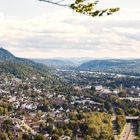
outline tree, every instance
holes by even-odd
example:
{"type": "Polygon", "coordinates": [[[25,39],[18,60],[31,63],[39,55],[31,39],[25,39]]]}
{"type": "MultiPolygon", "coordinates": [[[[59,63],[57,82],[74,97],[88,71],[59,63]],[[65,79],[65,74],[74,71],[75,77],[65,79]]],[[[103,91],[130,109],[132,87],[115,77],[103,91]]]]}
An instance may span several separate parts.
{"type": "Polygon", "coordinates": [[[65,134],[67,136],[72,137],[72,130],[68,129],[66,129],[65,134]]]}
{"type": "Polygon", "coordinates": [[[1,124],[1,128],[7,132],[9,132],[12,127],[13,127],[13,123],[11,119],[8,119],[4,120],[5,121],[1,124]]]}
{"type": "Polygon", "coordinates": [[[91,89],[92,91],[96,91],[95,86],[92,86],[91,89]]]}
{"type": "Polygon", "coordinates": [[[29,135],[24,133],[22,136],[22,139],[25,140],[29,140],[30,138],[30,136],[29,135]]]}
{"type": "Polygon", "coordinates": [[[14,137],[11,131],[10,133],[9,131],[8,135],[9,139],[12,140],[14,139],[14,137]]]}
{"type": "Polygon", "coordinates": [[[76,135],[79,127],[78,122],[74,120],[70,120],[69,124],[69,128],[73,131],[73,134],[76,135]]]}
{"type": "Polygon", "coordinates": [[[7,140],[7,136],[6,133],[0,133],[0,140],[7,140]]]}
{"type": "Polygon", "coordinates": [[[46,2],[51,4],[60,6],[65,7],[66,7],[70,8],[76,12],[87,15],[94,17],[99,16],[110,15],[114,13],[115,12],[119,11],[119,8],[108,8],[100,10],[98,10],[97,11],[96,6],[99,2],[99,0],[92,1],[88,0],[74,0],[74,3],[73,1],[59,0],[38,0],[41,1],[46,2]]]}
{"type": "Polygon", "coordinates": [[[126,121],[126,119],[124,115],[117,115],[116,120],[117,124],[118,132],[121,133],[125,125],[126,121]]]}
{"type": "Polygon", "coordinates": [[[60,136],[64,135],[64,132],[62,128],[61,128],[59,129],[58,130],[58,135],[60,136]]]}
{"type": "Polygon", "coordinates": [[[120,108],[116,108],[115,110],[117,115],[124,115],[124,111],[120,108]]]}
{"type": "Polygon", "coordinates": [[[38,134],[34,136],[34,140],[45,140],[45,139],[44,135],[40,134],[38,134]]]}
{"type": "Polygon", "coordinates": [[[109,133],[111,132],[103,130],[102,131],[100,134],[100,135],[99,139],[102,140],[113,140],[114,136],[109,133]]]}
{"type": "Polygon", "coordinates": [[[93,140],[93,138],[91,136],[87,135],[86,135],[84,139],[87,140],[93,140]]]}
{"type": "Polygon", "coordinates": [[[46,122],[50,124],[54,122],[52,121],[54,121],[52,117],[48,117],[46,121],[46,122]]]}
{"type": "Polygon", "coordinates": [[[126,97],[127,95],[128,94],[124,91],[122,91],[118,94],[120,98],[121,97],[126,97]]]}
{"type": "Polygon", "coordinates": [[[88,123],[84,122],[83,121],[80,125],[80,132],[81,130],[82,134],[86,134],[86,133],[88,129],[88,123]]]}
{"type": "Polygon", "coordinates": [[[4,108],[2,107],[0,107],[0,114],[3,114],[4,112],[4,108]]]}
{"type": "Polygon", "coordinates": [[[55,134],[53,136],[52,134],[51,140],[60,140],[59,135],[55,134]]]}

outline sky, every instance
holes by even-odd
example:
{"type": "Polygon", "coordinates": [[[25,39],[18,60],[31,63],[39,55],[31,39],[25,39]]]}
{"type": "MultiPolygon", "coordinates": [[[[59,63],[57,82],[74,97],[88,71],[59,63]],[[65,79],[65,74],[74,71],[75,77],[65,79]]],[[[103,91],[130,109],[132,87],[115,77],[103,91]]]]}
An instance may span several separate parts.
{"type": "Polygon", "coordinates": [[[57,6],[35,0],[0,0],[0,46],[1,46],[10,51],[15,55],[20,57],[29,58],[79,58],[83,57],[102,58],[140,58],[140,10],[139,6],[140,4],[140,0],[101,0],[97,8],[120,7],[120,11],[110,16],[93,18],[94,17],[90,17],[76,13],[70,9],[57,6]]]}

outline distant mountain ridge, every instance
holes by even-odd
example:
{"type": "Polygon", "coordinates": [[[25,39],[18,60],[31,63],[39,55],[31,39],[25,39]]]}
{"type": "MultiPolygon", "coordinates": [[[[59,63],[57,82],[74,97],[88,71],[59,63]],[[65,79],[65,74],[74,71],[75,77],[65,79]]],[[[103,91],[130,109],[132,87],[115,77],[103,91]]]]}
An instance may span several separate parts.
{"type": "Polygon", "coordinates": [[[89,70],[93,71],[108,72],[122,73],[126,74],[124,73],[130,73],[134,74],[134,73],[139,75],[140,73],[140,59],[133,59],[129,60],[119,59],[106,59],[104,60],[93,60],[86,62],[82,64],[77,68],[80,70],[89,70]]]}
{"type": "Polygon", "coordinates": [[[7,50],[3,48],[0,48],[0,61],[8,61],[19,64],[27,64],[32,66],[33,67],[37,67],[35,68],[41,69],[45,67],[43,64],[37,63],[29,59],[24,58],[20,58],[15,56],[7,50]]]}
{"type": "MultiPolygon", "coordinates": [[[[52,60],[45,59],[29,60],[31,59],[20,58],[15,56],[7,50],[3,48],[0,48],[0,70],[3,71],[7,71],[15,74],[18,73],[23,73],[25,72],[27,77],[29,70],[29,73],[34,73],[35,71],[39,73],[44,73],[48,75],[49,78],[50,73],[52,73],[49,67],[48,66],[56,66],[63,68],[69,68],[68,66],[74,66],[74,67],[74,69],[83,70],[93,71],[117,73],[122,74],[136,75],[140,76],[140,59],[129,59],[131,60],[125,59],[115,59],[91,60],[83,63],[79,66],[75,66],[75,63],[71,60],[72,61],[67,60],[63,60],[51,59],[52,60]],[[21,69],[22,69],[26,70],[23,72],[21,69]],[[17,67],[20,67],[20,70],[19,68],[17,67]],[[45,65],[43,64],[47,64],[45,65]],[[28,70],[26,69],[28,68],[28,70]]],[[[69,69],[73,68],[73,67],[69,67],[71,68],[69,69]]]]}
{"type": "Polygon", "coordinates": [[[35,62],[28,59],[27,59],[16,57],[11,53],[7,50],[3,48],[0,48],[0,72],[2,72],[12,74],[16,76],[21,76],[21,74],[23,78],[23,76],[28,77],[29,77],[35,73],[38,74],[36,73],[43,75],[45,73],[48,77],[50,73],[51,73],[49,68],[46,66],[42,64],[38,63],[35,62]]]}
{"type": "Polygon", "coordinates": [[[56,90],[56,87],[59,87],[59,91],[57,90],[59,92],[66,92],[65,89],[66,88],[71,89],[64,81],[57,76],[51,68],[45,65],[35,62],[31,60],[22,58],[16,57],[8,51],[2,48],[0,48],[0,77],[9,78],[9,81],[12,77],[14,78],[18,78],[24,81],[28,80],[33,87],[36,82],[37,84],[45,86],[48,90],[49,91],[56,90]]]}
{"type": "Polygon", "coordinates": [[[17,58],[11,53],[5,49],[4,48],[0,48],[0,60],[10,60],[14,59],[13,60],[17,58]]]}
{"type": "Polygon", "coordinates": [[[75,64],[71,61],[67,60],[53,59],[32,59],[33,61],[44,64],[49,66],[53,66],[57,67],[62,66],[74,66],[75,64]]]}

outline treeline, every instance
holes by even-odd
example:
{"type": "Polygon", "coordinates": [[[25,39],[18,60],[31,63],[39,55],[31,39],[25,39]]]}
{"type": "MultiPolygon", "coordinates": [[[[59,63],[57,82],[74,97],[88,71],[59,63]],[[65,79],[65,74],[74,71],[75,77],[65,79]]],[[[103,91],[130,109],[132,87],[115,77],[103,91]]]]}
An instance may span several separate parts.
{"type": "Polygon", "coordinates": [[[115,105],[116,106],[121,109],[123,110],[126,115],[137,116],[139,116],[140,114],[140,103],[139,102],[135,103],[137,102],[133,102],[129,100],[120,100],[116,97],[114,97],[113,102],[115,105]]]}
{"type": "Polygon", "coordinates": [[[76,140],[77,138],[81,138],[85,140],[114,140],[113,130],[112,129],[112,125],[111,116],[105,113],[96,112],[94,113],[82,113],[84,112],[79,113],[75,112],[72,112],[68,114],[70,119],[69,122],[62,125],[56,125],[53,118],[50,116],[48,116],[48,117],[45,124],[43,124],[40,126],[40,130],[45,131],[53,138],[55,137],[56,139],[54,140],[59,140],[59,137],[63,135],[68,136],[72,139],[70,140],[76,140]]]}
{"type": "Polygon", "coordinates": [[[111,118],[110,115],[109,115],[105,113],[98,113],[100,112],[92,113],[76,113],[72,112],[70,115],[70,121],[68,125],[68,127],[73,133],[73,137],[76,137],[78,134],[86,140],[102,140],[106,139],[109,140],[113,140],[114,138],[113,134],[111,118]]]}
{"type": "Polygon", "coordinates": [[[0,100],[0,115],[4,115],[9,112],[13,110],[13,106],[7,103],[0,100]]]}

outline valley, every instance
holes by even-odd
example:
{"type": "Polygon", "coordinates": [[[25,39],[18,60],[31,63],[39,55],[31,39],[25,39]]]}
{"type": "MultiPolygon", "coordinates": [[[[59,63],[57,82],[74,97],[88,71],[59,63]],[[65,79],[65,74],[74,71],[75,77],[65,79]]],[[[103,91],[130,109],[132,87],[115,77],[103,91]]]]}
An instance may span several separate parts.
{"type": "Polygon", "coordinates": [[[7,140],[50,140],[103,140],[112,140],[116,139],[127,140],[138,140],[140,137],[140,123],[139,119],[140,113],[140,77],[137,75],[123,75],[115,73],[94,71],[88,70],[88,71],[75,68],[73,69],[64,67],[64,68],[47,66],[30,60],[16,57],[6,50],[2,48],[0,50],[0,138],[7,140]]]}

